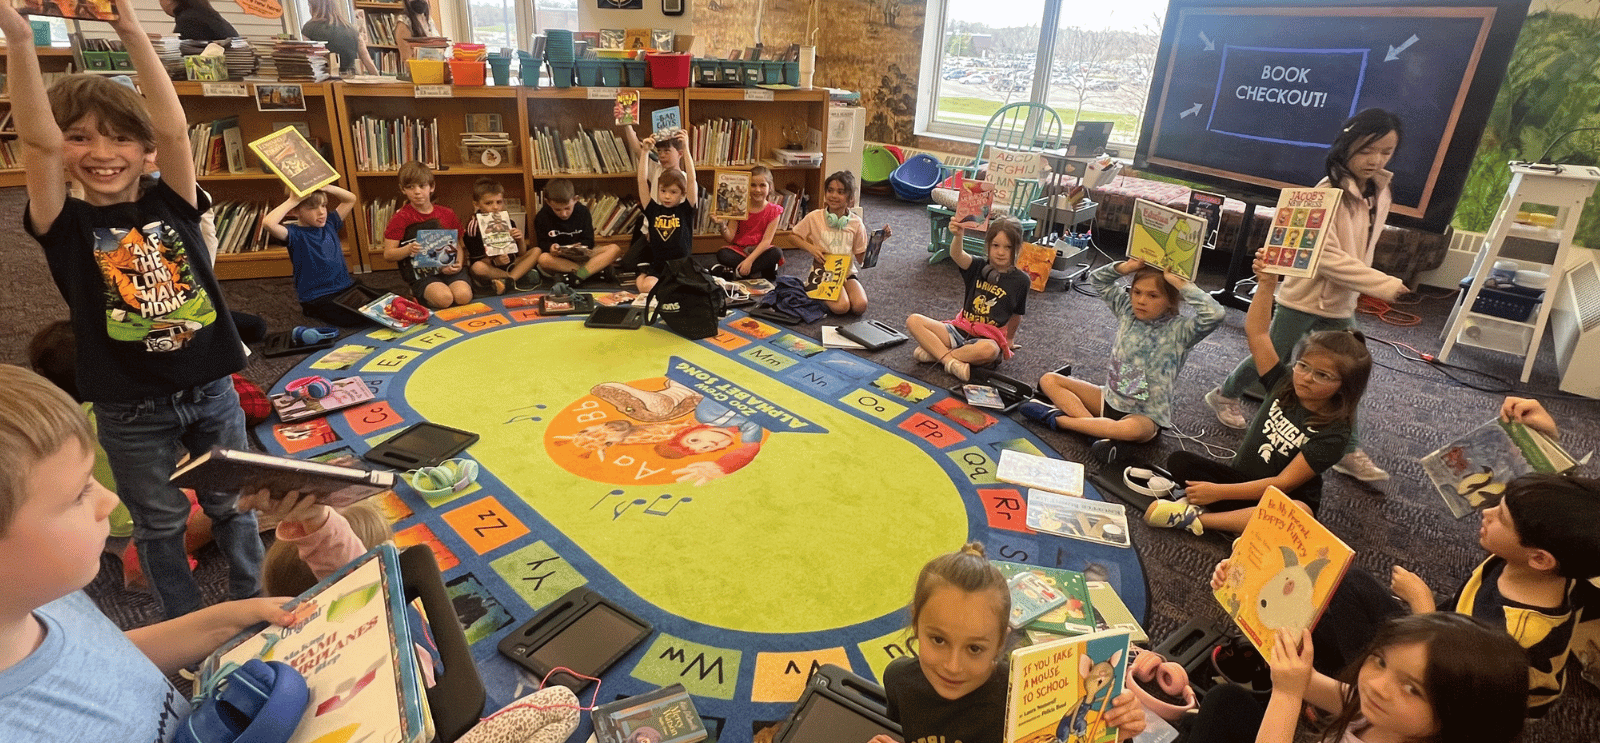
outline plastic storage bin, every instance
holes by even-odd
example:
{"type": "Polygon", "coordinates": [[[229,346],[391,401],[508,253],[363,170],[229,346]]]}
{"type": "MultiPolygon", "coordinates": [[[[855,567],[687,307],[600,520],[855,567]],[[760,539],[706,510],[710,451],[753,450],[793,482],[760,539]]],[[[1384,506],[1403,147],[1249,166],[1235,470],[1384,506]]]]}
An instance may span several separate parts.
{"type": "Polygon", "coordinates": [[[691,83],[691,55],[687,53],[649,53],[647,57],[651,86],[657,88],[688,88],[691,83]]]}
{"type": "Polygon", "coordinates": [[[508,57],[488,57],[488,64],[494,85],[499,86],[508,86],[511,84],[510,79],[510,67],[511,59],[508,57]]]}
{"type": "Polygon", "coordinates": [[[601,85],[601,78],[600,74],[601,66],[600,60],[594,59],[581,59],[576,61],[576,84],[585,87],[594,87],[601,85]]]}
{"type": "Polygon", "coordinates": [[[747,87],[754,87],[760,84],[764,81],[765,71],[765,62],[758,60],[751,61],[747,60],[742,63],[742,82],[747,87]]]}
{"type": "Polygon", "coordinates": [[[451,73],[452,84],[459,86],[484,86],[486,81],[486,64],[481,61],[466,61],[452,60],[448,62],[451,73]]]}
{"type": "Polygon", "coordinates": [[[541,61],[526,53],[519,51],[518,55],[520,80],[522,85],[535,88],[539,87],[542,65],[541,61]]]}
{"type": "Polygon", "coordinates": [[[600,84],[609,87],[617,87],[623,85],[623,70],[621,61],[616,59],[599,59],[599,66],[600,84]]]}
{"type": "Polygon", "coordinates": [[[725,60],[720,63],[720,80],[722,84],[743,83],[743,66],[742,62],[735,60],[725,60]]]}
{"type": "Polygon", "coordinates": [[[569,88],[573,86],[574,82],[574,67],[570,65],[561,65],[550,63],[549,67],[553,87],[560,88],[569,88]]]}
{"type": "Polygon", "coordinates": [[[784,79],[783,82],[789,85],[799,86],[800,82],[799,67],[799,62],[782,62],[784,79]]]}
{"type": "Polygon", "coordinates": [[[620,62],[623,72],[623,85],[631,87],[646,87],[648,83],[648,64],[642,60],[625,60],[620,62]]]}
{"type": "Polygon", "coordinates": [[[516,165],[516,142],[514,139],[503,145],[466,144],[458,144],[462,163],[469,167],[499,167],[516,165]]]}
{"type": "MultiPolygon", "coordinates": [[[[1544,291],[1519,287],[1511,287],[1493,288],[1486,286],[1481,289],[1471,311],[1514,322],[1527,322],[1535,310],[1543,300],[1544,291]]],[[[1466,292],[1471,288],[1471,276],[1460,280],[1461,297],[1463,302],[1466,292]]]]}
{"type": "Polygon", "coordinates": [[[407,61],[413,84],[418,85],[433,85],[444,84],[445,78],[446,62],[439,60],[412,59],[407,61]]]}
{"type": "Polygon", "coordinates": [[[693,79],[695,85],[715,84],[721,81],[721,61],[709,59],[696,59],[692,61],[693,71],[693,79]]]}
{"type": "Polygon", "coordinates": [[[784,62],[775,60],[771,61],[763,61],[764,77],[763,82],[767,84],[782,84],[784,81],[784,62]]]}

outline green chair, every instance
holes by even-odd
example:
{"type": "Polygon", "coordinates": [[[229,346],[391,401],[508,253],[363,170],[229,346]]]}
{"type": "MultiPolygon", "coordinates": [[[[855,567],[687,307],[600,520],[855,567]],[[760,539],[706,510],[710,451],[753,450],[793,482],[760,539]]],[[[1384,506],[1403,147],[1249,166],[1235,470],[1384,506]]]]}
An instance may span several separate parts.
{"type": "MultiPolygon", "coordinates": [[[[1042,104],[1023,102],[1005,105],[993,114],[985,128],[973,164],[964,166],[945,166],[940,181],[960,171],[966,178],[973,178],[986,161],[991,147],[1017,151],[1040,151],[1060,149],[1063,145],[1066,131],[1056,110],[1042,104]]],[[[1029,217],[1030,205],[1040,191],[1039,179],[1018,179],[1009,203],[994,205],[1020,221],[1025,239],[1031,240],[1038,221],[1029,217]]],[[[949,257],[951,238],[948,223],[954,210],[935,204],[927,207],[930,228],[929,263],[936,263],[949,257]]],[[[963,241],[963,248],[970,254],[982,257],[986,253],[983,233],[968,232],[963,241]]]]}

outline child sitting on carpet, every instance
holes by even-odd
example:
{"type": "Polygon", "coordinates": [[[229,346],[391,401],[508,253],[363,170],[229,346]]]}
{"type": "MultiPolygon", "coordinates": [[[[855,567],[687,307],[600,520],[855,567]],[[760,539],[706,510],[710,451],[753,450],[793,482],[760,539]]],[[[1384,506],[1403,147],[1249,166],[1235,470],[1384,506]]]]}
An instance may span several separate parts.
{"type": "Polygon", "coordinates": [[[828,176],[825,186],[824,208],[810,212],[794,227],[793,235],[800,244],[817,262],[830,254],[852,254],[853,258],[842,294],[837,300],[822,302],[832,314],[863,314],[867,307],[867,298],[858,274],[858,265],[864,257],[869,241],[868,231],[862,219],[851,212],[855,187],[855,175],[849,171],[838,171],[828,176]]]}
{"type": "MultiPolygon", "coordinates": [[[[918,644],[918,656],[897,658],[886,667],[883,676],[888,716],[901,725],[905,741],[960,741],[964,743],[1001,743],[1003,735],[1008,671],[1006,660],[1012,642],[1007,621],[1010,611],[1010,596],[1005,577],[987,560],[982,543],[970,542],[959,551],[932,558],[919,572],[910,608],[912,634],[918,644]]],[[[1125,690],[1106,713],[1105,724],[1117,727],[1123,739],[1132,738],[1145,730],[1144,712],[1131,691],[1125,690]]],[[[892,743],[892,739],[879,734],[869,743],[892,743]]]]}
{"type": "Polygon", "coordinates": [[[462,241],[470,266],[471,277],[476,281],[492,285],[497,280],[521,290],[530,290],[536,287],[536,283],[526,281],[539,257],[538,250],[524,246],[522,229],[507,217],[505,227],[516,244],[516,250],[522,252],[488,256],[478,218],[479,215],[490,215],[490,219],[504,211],[504,187],[492,178],[478,178],[473,187],[474,212],[465,225],[462,241]]]}
{"type": "Polygon", "coordinates": [[[1166,460],[1174,481],[1185,486],[1180,500],[1157,500],[1146,509],[1146,522],[1154,527],[1185,528],[1198,535],[1206,528],[1241,532],[1268,486],[1275,486],[1315,516],[1320,504],[1322,473],[1342,458],[1351,433],[1353,417],[1366,387],[1373,362],[1359,330],[1317,331],[1306,336],[1296,345],[1292,365],[1285,368],[1269,335],[1270,314],[1279,276],[1265,272],[1265,248],[1258,250],[1253,264],[1259,284],[1244,322],[1248,343],[1258,370],[1269,391],[1230,465],[1185,451],[1176,451],[1166,460]]]}
{"type": "Polygon", "coordinates": [[[758,165],[751,169],[749,178],[748,215],[744,220],[716,220],[719,231],[728,244],[717,252],[717,263],[709,269],[712,274],[731,281],[755,277],[776,280],[778,267],[783,263],[782,249],[773,244],[783,206],[767,201],[772,188],[772,172],[764,166],[758,165]]]}
{"type": "Polygon", "coordinates": [[[335,298],[358,284],[348,271],[339,235],[355,206],[356,198],[352,192],[330,184],[302,199],[291,195],[263,217],[263,226],[271,236],[287,243],[294,276],[295,289],[305,316],[341,327],[362,327],[372,322],[361,313],[336,303],[335,298]],[[289,216],[295,217],[295,224],[285,225],[282,221],[289,216]]]}
{"type": "Polygon", "coordinates": [[[916,343],[911,355],[920,363],[940,363],[948,373],[963,381],[969,381],[971,365],[991,365],[1011,356],[1017,326],[1025,313],[1030,280],[1027,274],[1015,267],[1015,254],[1023,242],[1020,222],[1008,216],[991,219],[986,236],[986,258],[977,258],[967,253],[963,246],[965,227],[952,218],[949,226],[952,236],[950,258],[960,270],[965,289],[962,311],[947,323],[916,313],[907,318],[907,329],[916,343]]]}
{"type": "Polygon", "coordinates": [[[535,242],[542,253],[538,259],[540,270],[562,276],[564,283],[576,287],[593,276],[609,269],[622,253],[621,247],[613,244],[597,245],[592,216],[588,207],[577,199],[572,182],[566,179],[555,179],[546,184],[543,194],[544,204],[534,218],[535,242]]]}
{"type": "MultiPolygon", "coordinates": [[[[415,160],[402,165],[398,174],[399,189],[407,202],[390,219],[383,235],[384,259],[396,262],[414,297],[436,310],[466,304],[473,300],[473,287],[464,268],[464,252],[460,243],[461,225],[454,210],[434,202],[434,176],[426,166],[415,160]],[[423,250],[416,234],[422,230],[452,230],[457,236],[453,260],[441,268],[422,268],[414,265],[413,258],[423,250]]],[[[507,288],[507,280],[493,279],[495,293],[502,294],[507,288]]]]}
{"type": "Polygon", "coordinates": [[[1090,274],[1091,283],[1119,321],[1106,383],[1103,387],[1058,372],[1045,373],[1038,385],[1054,406],[1029,399],[1017,409],[1023,416],[1057,430],[1069,430],[1099,438],[1091,450],[1106,463],[1115,458],[1113,440],[1140,443],[1154,439],[1162,428],[1171,427],[1172,389],[1190,350],[1222,324],[1226,314],[1220,303],[1193,283],[1135,258],[1101,267],[1090,274]],[[1195,309],[1194,317],[1179,317],[1180,299],[1195,309]],[[1133,278],[1125,291],[1117,285],[1120,277],[1132,274],[1133,278]]]}

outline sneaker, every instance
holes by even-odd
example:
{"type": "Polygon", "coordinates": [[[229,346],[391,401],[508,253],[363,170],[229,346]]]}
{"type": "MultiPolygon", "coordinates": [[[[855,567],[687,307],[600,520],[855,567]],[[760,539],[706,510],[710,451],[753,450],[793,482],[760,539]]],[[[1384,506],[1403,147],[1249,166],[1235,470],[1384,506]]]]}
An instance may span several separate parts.
{"type": "Polygon", "coordinates": [[[1368,483],[1384,481],[1390,479],[1390,474],[1377,466],[1363,450],[1358,449],[1347,454],[1337,463],[1333,465],[1332,469],[1340,473],[1368,483]]]}
{"type": "Polygon", "coordinates": [[[1056,420],[1061,413],[1057,408],[1035,400],[1027,400],[1020,404],[1015,410],[1026,419],[1041,424],[1053,430],[1059,430],[1056,420]]]}
{"type": "Polygon", "coordinates": [[[584,280],[579,278],[575,272],[566,272],[560,276],[560,282],[574,289],[579,287],[583,284],[584,280]]]}
{"type": "Polygon", "coordinates": [[[1110,464],[1117,460],[1118,453],[1118,449],[1115,442],[1109,439],[1103,438],[1093,442],[1090,447],[1090,455],[1093,460],[1106,464],[1110,464]]]}
{"type": "Polygon", "coordinates": [[[513,282],[509,278],[503,279],[499,278],[489,279],[488,286],[495,296],[504,295],[507,291],[511,289],[513,282]]]}
{"type": "Polygon", "coordinates": [[[1204,534],[1203,527],[1199,520],[1200,510],[1186,502],[1162,500],[1158,499],[1151,503],[1145,514],[1145,522],[1152,527],[1161,528],[1178,528],[1185,529],[1196,535],[1204,534]]]}
{"type": "Polygon", "coordinates": [[[735,268],[719,263],[711,266],[708,271],[711,275],[729,281],[736,281],[740,279],[735,268]]]}
{"type": "Polygon", "coordinates": [[[970,380],[970,363],[947,357],[943,365],[945,371],[960,380],[965,382],[970,380]]]}
{"type": "Polygon", "coordinates": [[[513,285],[517,291],[531,291],[537,289],[541,283],[541,275],[536,271],[532,271],[525,275],[514,280],[513,285]]]}
{"type": "Polygon", "coordinates": [[[934,356],[919,345],[912,350],[912,355],[915,361],[919,363],[933,363],[937,360],[934,356]]]}
{"type": "Polygon", "coordinates": [[[1215,412],[1219,421],[1225,426],[1235,429],[1244,429],[1249,425],[1243,413],[1239,399],[1225,397],[1219,388],[1215,388],[1204,395],[1204,400],[1215,412]]]}

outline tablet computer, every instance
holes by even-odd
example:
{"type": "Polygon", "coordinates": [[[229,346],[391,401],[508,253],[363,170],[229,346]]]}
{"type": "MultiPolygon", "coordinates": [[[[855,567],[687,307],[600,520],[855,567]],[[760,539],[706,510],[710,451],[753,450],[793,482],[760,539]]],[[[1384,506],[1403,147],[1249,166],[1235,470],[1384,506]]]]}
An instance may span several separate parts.
{"type": "Polygon", "coordinates": [[[641,306],[627,305],[608,306],[602,305],[596,307],[587,317],[584,324],[588,327],[623,329],[639,329],[643,324],[646,308],[641,306]]]}
{"type": "Polygon", "coordinates": [[[387,440],[375,446],[362,456],[369,461],[406,470],[435,466],[463,451],[478,440],[478,434],[430,422],[422,421],[409,427],[387,440]]]}
{"type": "Polygon", "coordinates": [[[774,738],[774,743],[836,743],[844,741],[868,741],[880,734],[896,741],[903,741],[900,725],[888,718],[886,697],[882,688],[872,682],[836,665],[828,664],[820,667],[811,677],[804,692],[774,738]]]}
{"type": "Polygon", "coordinates": [[[597,677],[629,651],[649,636],[653,626],[608,599],[585,587],[577,587],[553,602],[500,641],[498,648],[503,655],[542,679],[548,674],[550,683],[566,686],[576,693],[592,682],[580,676],[597,677]],[[561,667],[574,673],[551,672],[561,667]]]}

